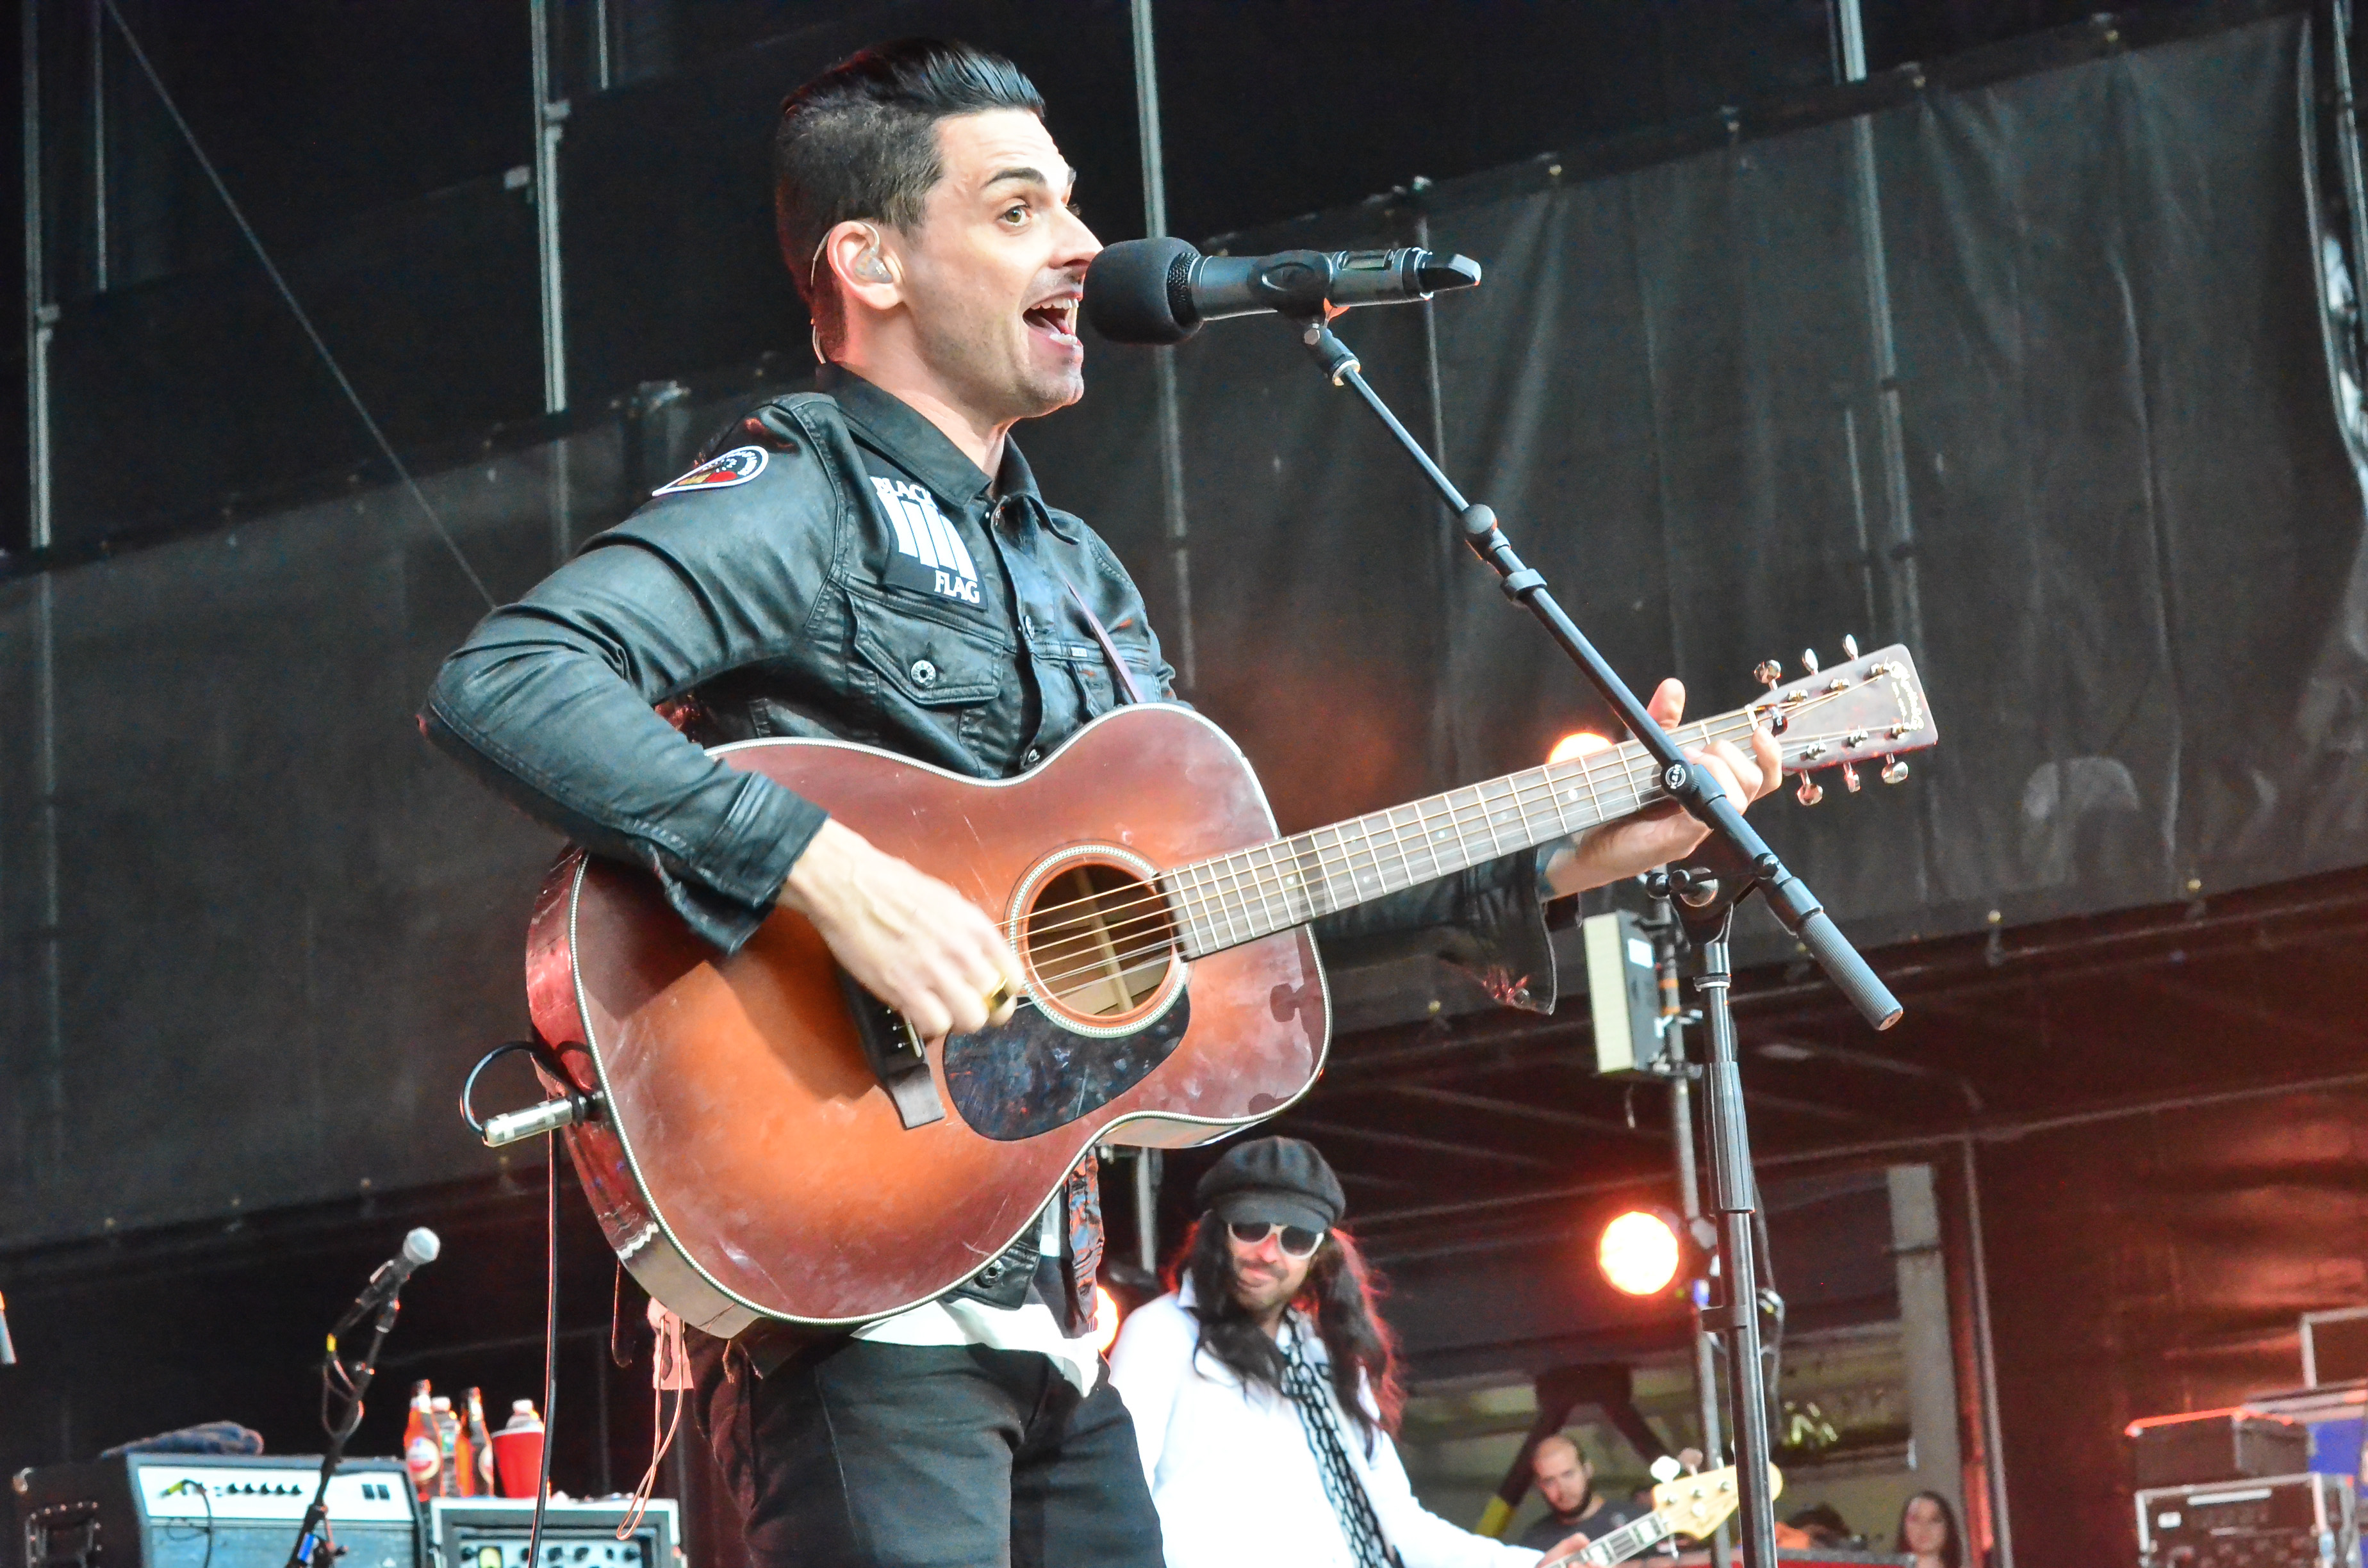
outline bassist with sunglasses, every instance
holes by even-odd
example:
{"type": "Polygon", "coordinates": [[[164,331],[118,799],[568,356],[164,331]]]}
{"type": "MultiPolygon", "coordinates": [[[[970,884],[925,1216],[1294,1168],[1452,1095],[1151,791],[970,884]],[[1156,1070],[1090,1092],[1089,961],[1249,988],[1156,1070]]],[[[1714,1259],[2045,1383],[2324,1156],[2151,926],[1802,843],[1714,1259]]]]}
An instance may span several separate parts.
{"type": "Polygon", "coordinates": [[[1162,1526],[1167,1568],[1239,1568],[1249,1562],[1289,1562],[1305,1568],[1530,1568],[1541,1554],[1472,1534],[1427,1511],[1415,1497],[1390,1436],[1403,1405],[1393,1335],[1375,1312],[1373,1287],[1354,1240],[1340,1225],[1346,1199],[1324,1156],[1302,1141],[1269,1136],[1233,1147],[1195,1189],[1202,1211],[1173,1267],[1176,1290],[1131,1313],[1110,1354],[1111,1376],[1134,1420],[1138,1446],[1162,1526]]]}

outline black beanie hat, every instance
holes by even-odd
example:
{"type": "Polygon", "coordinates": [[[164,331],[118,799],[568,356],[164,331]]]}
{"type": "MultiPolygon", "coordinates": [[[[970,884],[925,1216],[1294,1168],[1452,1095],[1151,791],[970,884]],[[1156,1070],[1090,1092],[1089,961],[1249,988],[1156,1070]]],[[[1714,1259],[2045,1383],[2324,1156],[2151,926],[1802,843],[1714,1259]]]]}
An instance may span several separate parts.
{"type": "Polygon", "coordinates": [[[1224,1222],[1270,1222],[1327,1232],[1338,1221],[1346,1207],[1341,1186],[1321,1153],[1306,1142],[1284,1137],[1266,1137],[1235,1146],[1201,1178],[1195,1192],[1203,1212],[1212,1211],[1224,1222]]]}

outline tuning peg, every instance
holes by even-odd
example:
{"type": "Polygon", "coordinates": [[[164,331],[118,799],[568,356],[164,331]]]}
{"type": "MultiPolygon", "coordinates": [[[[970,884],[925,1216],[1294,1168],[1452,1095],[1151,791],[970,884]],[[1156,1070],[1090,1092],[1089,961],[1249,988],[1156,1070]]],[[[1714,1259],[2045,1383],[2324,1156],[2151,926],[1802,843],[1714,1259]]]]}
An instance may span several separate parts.
{"type": "Polygon", "coordinates": [[[1909,766],[1894,756],[1886,756],[1879,776],[1886,785],[1896,785],[1904,781],[1909,775],[1909,766]]]}
{"type": "Polygon", "coordinates": [[[1854,635],[1847,634],[1841,639],[1847,660],[1855,661],[1860,655],[1854,635]]]}
{"type": "Polygon", "coordinates": [[[1820,661],[1814,648],[1803,650],[1802,661],[1807,671],[1813,675],[1819,671],[1820,661]]]}
{"type": "Polygon", "coordinates": [[[1842,776],[1847,790],[1850,794],[1860,792],[1861,787],[1860,778],[1854,763],[1844,763],[1841,767],[1842,776]]]}
{"type": "Polygon", "coordinates": [[[1771,689],[1782,680],[1782,666],[1778,662],[1771,660],[1763,661],[1755,667],[1752,676],[1765,687],[1771,689]]]}
{"type": "Polygon", "coordinates": [[[1815,806],[1824,798],[1824,792],[1809,774],[1804,772],[1800,777],[1794,796],[1803,806],[1815,806]]]}

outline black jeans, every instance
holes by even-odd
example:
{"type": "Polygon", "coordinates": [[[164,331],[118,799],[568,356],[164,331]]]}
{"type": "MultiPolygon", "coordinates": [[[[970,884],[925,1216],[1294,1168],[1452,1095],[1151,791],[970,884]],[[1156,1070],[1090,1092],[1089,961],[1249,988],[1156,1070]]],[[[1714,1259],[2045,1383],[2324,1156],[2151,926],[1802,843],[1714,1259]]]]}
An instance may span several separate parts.
{"type": "Polygon", "coordinates": [[[1162,1568],[1161,1537],[1128,1412],[1107,1379],[1082,1398],[1045,1356],[975,1346],[910,1346],[835,1338],[790,1359],[764,1378],[715,1340],[695,1345],[696,1406],[721,1468],[741,1507],[753,1568],[1162,1568]]]}

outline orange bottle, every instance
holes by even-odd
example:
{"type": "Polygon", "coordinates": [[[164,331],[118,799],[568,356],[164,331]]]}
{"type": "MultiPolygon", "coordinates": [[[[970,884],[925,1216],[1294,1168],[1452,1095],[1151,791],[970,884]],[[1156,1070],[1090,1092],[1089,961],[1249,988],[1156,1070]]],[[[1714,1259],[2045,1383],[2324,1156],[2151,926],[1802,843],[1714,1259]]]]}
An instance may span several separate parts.
{"type": "Polygon", "coordinates": [[[490,1496],[495,1494],[493,1453],[479,1388],[471,1387],[465,1392],[466,1416],[465,1435],[472,1456],[472,1462],[468,1471],[470,1494],[490,1496]]]}
{"type": "Polygon", "coordinates": [[[407,1470],[416,1495],[423,1500],[434,1494],[441,1463],[441,1448],[432,1407],[430,1382],[422,1379],[416,1383],[404,1438],[404,1452],[407,1470]]]}

